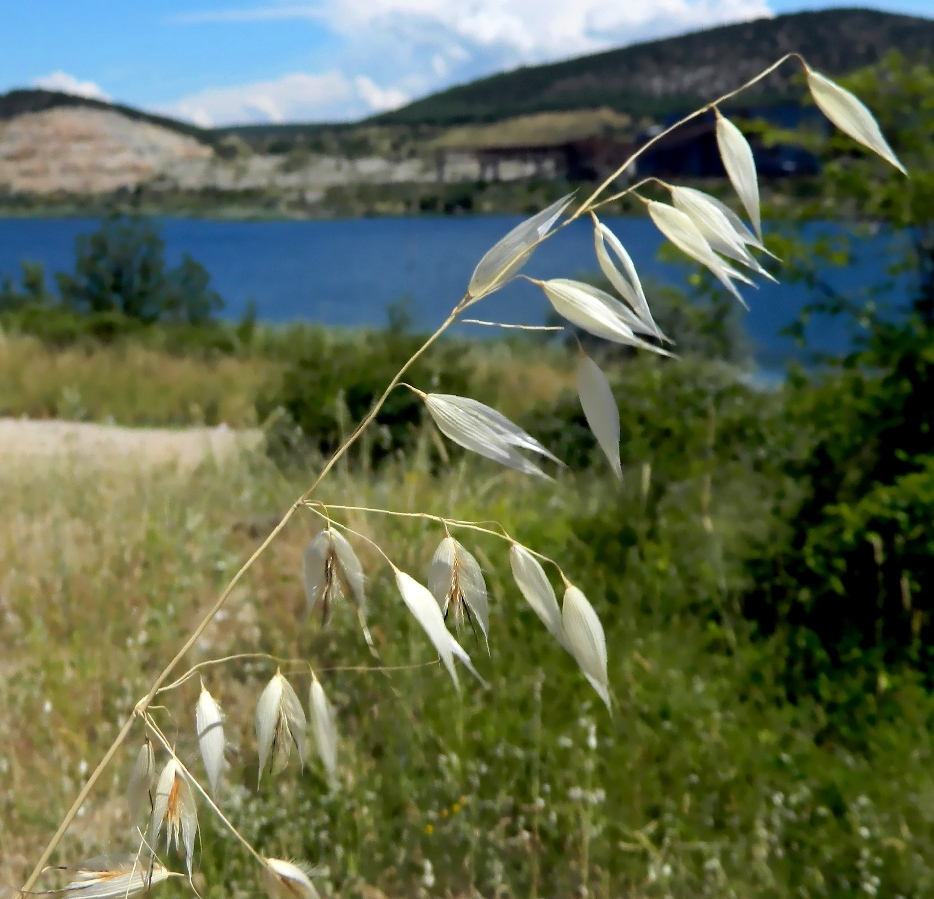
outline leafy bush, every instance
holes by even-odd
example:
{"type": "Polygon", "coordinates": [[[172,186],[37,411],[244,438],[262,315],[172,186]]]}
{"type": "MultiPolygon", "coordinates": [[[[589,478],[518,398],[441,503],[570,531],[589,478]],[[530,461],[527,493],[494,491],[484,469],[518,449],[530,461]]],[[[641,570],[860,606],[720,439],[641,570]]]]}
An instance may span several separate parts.
{"type": "MultiPolygon", "coordinates": [[[[258,420],[270,422],[268,446],[278,461],[297,460],[311,448],[330,455],[349,434],[352,426],[370,409],[394,375],[422,344],[425,338],[391,331],[362,333],[351,339],[317,329],[305,332],[301,345],[293,347],[296,354],[288,363],[278,388],[257,402],[258,420]]],[[[390,394],[377,420],[375,434],[368,436],[370,458],[376,462],[412,446],[422,417],[423,403],[409,390],[397,389],[390,394]]],[[[455,343],[435,344],[408,372],[408,378],[425,387],[440,392],[465,393],[471,384],[470,371],[462,359],[463,351],[455,343]]]]}

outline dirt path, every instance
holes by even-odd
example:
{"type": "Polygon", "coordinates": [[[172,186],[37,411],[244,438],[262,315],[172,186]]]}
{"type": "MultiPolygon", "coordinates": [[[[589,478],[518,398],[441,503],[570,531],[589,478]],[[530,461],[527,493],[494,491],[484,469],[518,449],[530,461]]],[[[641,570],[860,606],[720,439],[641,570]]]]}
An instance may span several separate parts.
{"type": "Polygon", "coordinates": [[[132,428],[104,424],[0,418],[0,459],[4,463],[39,459],[68,457],[102,461],[121,457],[147,464],[177,464],[183,467],[193,467],[210,455],[220,460],[230,456],[239,449],[255,447],[261,438],[260,431],[234,431],[223,425],[215,428],[197,427],[180,429],[158,428],[132,428]]]}

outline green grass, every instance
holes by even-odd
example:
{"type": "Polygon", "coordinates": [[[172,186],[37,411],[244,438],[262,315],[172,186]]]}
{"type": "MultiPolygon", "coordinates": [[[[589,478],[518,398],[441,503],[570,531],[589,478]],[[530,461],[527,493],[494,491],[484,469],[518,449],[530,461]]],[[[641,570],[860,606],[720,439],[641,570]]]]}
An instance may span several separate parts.
{"type": "MultiPolygon", "coordinates": [[[[190,663],[237,652],[262,652],[302,662],[281,663],[301,696],[308,690],[307,662],[314,666],[339,714],[342,789],[331,795],[317,760],[257,784],[252,709],[276,663],[244,660],[203,674],[226,714],[232,768],[219,802],[260,852],[324,865],[320,885],[337,895],[437,896],[569,896],[586,883],[594,896],[784,896],[926,895],[934,884],[931,699],[904,679],[892,693],[879,684],[879,715],[866,723],[864,751],[820,741],[825,711],[812,701],[789,702],[779,685],[784,647],[755,637],[737,607],[748,578],[742,563],[751,545],[775,539],[780,520],[765,512],[772,488],[748,460],[718,461],[673,476],[658,459],[647,491],[638,465],[629,466],[622,490],[595,474],[563,475],[556,484],[540,483],[455,456],[443,475],[431,474],[432,442],[426,433],[410,456],[380,469],[339,469],[320,499],[500,521],[518,539],[555,557],[594,603],[606,627],[615,710],[613,717],[522,601],[512,583],[502,541],[458,535],[482,562],[491,589],[491,658],[468,633],[462,636],[488,683],[482,688],[463,672],[460,698],[397,596],[380,555],[355,540],[369,578],[371,622],[382,664],[426,666],[381,674],[337,669],[374,665],[348,608],[339,608],[327,630],[306,619],[299,575],[303,548],[316,526],[310,515],[298,517],[235,593],[226,611],[191,654],[190,663]]],[[[107,465],[70,468],[6,467],[0,474],[6,512],[0,530],[0,666],[0,878],[18,883],[132,704],[240,563],[309,479],[315,466],[286,478],[261,457],[247,457],[221,470],[209,465],[188,473],[107,465]]],[[[118,757],[57,857],[60,862],[131,847],[121,798],[141,734],[118,757]]],[[[256,895],[255,866],[202,808],[196,883],[202,896],[256,895]]],[[[397,565],[421,579],[442,532],[428,523],[351,514],[343,520],[376,541],[397,565]]],[[[163,696],[156,718],[196,773],[202,772],[192,734],[197,679],[163,696]]],[[[182,895],[183,886],[166,885],[162,895],[182,895]]]]}

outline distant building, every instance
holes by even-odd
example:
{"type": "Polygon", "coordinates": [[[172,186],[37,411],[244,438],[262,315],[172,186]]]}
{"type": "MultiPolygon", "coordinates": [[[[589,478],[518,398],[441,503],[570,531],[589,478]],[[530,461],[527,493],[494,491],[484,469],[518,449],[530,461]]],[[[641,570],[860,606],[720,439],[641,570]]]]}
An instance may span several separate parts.
{"type": "MultiPolygon", "coordinates": [[[[636,173],[639,177],[654,176],[664,178],[680,177],[699,178],[726,177],[717,146],[715,118],[712,113],[680,126],[654,143],[641,154],[636,164],[636,173]]],[[[767,147],[753,135],[750,139],[759,175],[765,178],[774,178],[818,174],[820,167],[818,157],[801,147],[781,144],[767,147]]],[[[793,129],[805,123],[810,124],[823,121],[810,110],[796,105],[788,104],[782,106],[740,110],[730,115],[735,119],[762,120],[781,128],[793,129]]],[[[637,143],[641,146],[647,143],[676,121],[677,117],[673,116],[665,126],[657,126],[638,136],[637,143]]]]}
{"type": "MultiPolygon", "coordinates": [[[[601,137],[590,137],[558,143],[439,149],[436,155],[437,180],[442,183],[470,180],[513,181],[537,178],[576,181],[601,181],[618,169],[638,147],[653,141],[626,174],[626,181],[635,177],[686,178],[697,179],[725,177],[716,140],[714,115],[710,114],[680,126],[662,138],[657,137],[676,119],[643,132],[633,142],[601,137]]],[[[752,136],[750,140],[761,177],[770,178],[818,174],[820,164],[815,156],[802,148],[790,145],[766,146],[752,136]]],[[[793,128],[816,119],[811,110],[788,104],[777,107],[741,110],[732,115],[738,119],[763,119],[781,128],[793,128]]]]}
{"type": "Polygon", "coordinates": [[[625,162],[635,149],[636,144],[600,137],[592,137],[553,144],[535,144],[443,149],[436,154],[437,177],[440,182],[461,181],[471,177],[491,182],[520,180],[533,178],[590,181],[600,180],[610,175],[625,162]]]}

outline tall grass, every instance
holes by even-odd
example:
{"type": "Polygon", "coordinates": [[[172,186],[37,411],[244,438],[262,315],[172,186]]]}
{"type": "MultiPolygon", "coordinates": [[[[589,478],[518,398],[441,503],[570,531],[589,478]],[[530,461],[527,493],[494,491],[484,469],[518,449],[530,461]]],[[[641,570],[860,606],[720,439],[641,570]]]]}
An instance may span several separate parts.
{"type": "MultiPolygon", "coordinates": [[[[339,895],[440,895],[568,896],[587,882],[592,896],[762,896],[879,894],[923,895],[934,885],[932,748],[926,726],[934,705],[921,691],[893,697],[908,716],[871,727],[868,754],[813,742],[823,723],[819,706],[789,703],[777,686],[782,647],[753,641],[733,602],[743,587],[742,540],[768,540],[774,524],[757,512],[763,496],[747,471],[718,474],[705,504],[702,474],[667,484],[664,501],[647,509],[636,469],[623,496],[609,501],[606,481],[586,475],[546,486],[459,459],[441,479],[430,472],[431,443],[426,434],[413,457],[371,476],[359,469],[338,472],[332,489],[349,503],[500,520],[514,535],[579,566],[606,627],[617,712],[612,719],[525,605],[508,577],[501,543],[469,540],[490,577],[492,658],[466,638],[489,686],[470,686],[460,700],[394,590],[391,574],[375,552],[360,551],[371,579],[371,625],[383,666],[425,665],[381,675],[350,669],[375,665],[349,607],[338,607],[328,629],[306,618],[298,570],[314,524],[296,519],[252,572],[191,654],[192,665],[244,650],[313,663],[339,713],[342,790],[332,793],[318,761],[264,783],[257,794],[251,720],[253,705],[270,672],[268,661],[248,659],[200,672],[225,711],[234,768],[221,800],[246,837],[272,855],[313,858],[326,869],[318,885],[339,895]],[[622,561],[608,555],[609,518],[651,522],[622,561]]],[[[0,488],[11,510],[0,526],[0,640],[6,648],[0,685],[0,878],[19,883],[87,770],[164,661],[164,648],[188,628],[302,482],[290,483],[260,456],[246,456],[221,470],[209,464],[193,472],[133,467],[21,468],[0,472],[0,488]]],[[[62,856],[82,858],[124,841],[129,825],[122,797],[132,760],[129,753],[103,782],[65,841],[62,856]]],[[[195,884],[206,898],[251,893],[252,864],[223,830],[204,819],[195,884]]],[[[358,515],[348,520],[409,572],[424,573],[439,536],[426,522],[358,515]]],[[[198,775],[192,723],[197,677],[155,701],[154,717],[198,775]]],[[[308,684],[306,663],[280,662],[301,693],[308,684]]],[[[181,896],[183,885],[159,887],[181,896]]]]}
{"type": "MultiPolygon", "coordinates": [[[[61,842],[83,855],[122,822],[107,802],[124,742],[137,730],[156,738],[168,763],[154,788],[154,770],[143,768],[153,810],[148,840],[154,854],[164,825],[194,832],[192,789],[215,815],[202,825],[201,862],[193,876],[190,845],[185,860],[195,891],[213,896],[239,889],[243,862],[258,863],[272,896],[317,896],[310,879],[281,858],[315,858],[317,883],[344,894],[376,881],[394,893],[615,895],[624,890],[666,895],[877,890],[884,883],[913,892],[928,875],[925,863],[905,869],[888,850],[897,832],[909,852],[928,834],[923,801],[904,803],[896,818],[875,811],[892,805],[887,782],[853,796],[833,751],[809,750],[819,729],[819,710],[788,704],[761,674],[781,656],[752,652],[736,603],[744,545],[769,540],[776,524],[760,507],[758,470],[727,480],[690,468],[653,494],[650,459],[639,482],[567,477],[554,486],[487,469],[444,452],[446,474],[434,473],[429,432],[375,480],[351,466],[349,451],[373,423],[397,386],[415,394],[450,441],[520,471],[542,474],[517,449],[551,455],[527,433],[473,399],[426,392],[402,380],[463,313],[511,277],[554,225],[570,196],[517,228],[480,260],[463,298],[390,380],[368,411],[287,507],[278,475],[246,456],[240,471],[199,470],[192,481],[162,472],[156,493],[140,473],[75,471],[76,496],[59,499],[65,479],[59,472],[52,502],[37,482],[16,535],[56,533],[48,557],[11,559],[8,626],[29,657],[9,680],[42,705],[49,722],[21,713],[8,728],[18,741],[39,732],[53,748],[51,764],[24,769],[13,761],[16,838],[23,840],[41,804],[42,777],[69,779],[74,752],[99,739],[110,745],[70,805],[20,891],[28,894],[61,842]],[[273,664],[296,683],[318,675],[339,704],[346,734],[339,788],[329,788],[316,763],[306,777],[271,779],[255,768],[245,713],[273,664]],[[423,571],[439,528],[465,528],[497,602],[495,654],[465,692],[453,693],[437,654],[457,684],[454,656],[473,671],[468,655],[447,631],[434,597],[402,571],[423,571]],[[294,583],[311,526],[309,510],[356,536],[371,580],[374,662],[347,624],[319,635],[295,625],[302,617],[294,583]],[[564,602],[547,641],[515,602],[497,563],[513,540],[534,545],[564,582],[564,602]],[[224,746],[237,758],[224,796],[213,801],[194,772],[195,736],[184,721],[204,678],[229,713],[224,746]],[[257,504],[278,506],[278,522],[262,541],[232,554],[231,514],[257,504]],[[41,644],[60,650],[62,668],[54,681],[30,664],[41,644]],[[157,642],[180,647],[167,665],[153,667],[147,651],[153,632],[157,642]],[[219,596],[193,621],[183,599],[215,593],[219,596]],[[599,706],[556,643],[566,648],[607,706],[599,706]],[[40,625],[21,597],[50,597],[40,625]],[[803,818],[823,842],[803,846],[796,827],[803,818]],[[617,516],[634,521],[629,535],[618,541],[617,516]],[[600,616],[566,574],[587,585],[600,616]],[[79,672],[91,681],[86,693],[70,689],[79,672]],[[613,521],[608,540],[599,523],[609,508],[613,521]],[[110,584],[116,596],[102,604],[99,593],[110,584]],[[827,793],[822,770],[838,775],[827,793]],[[120,650],[101,653],[104,636],[120,650]],[[255,800],[245,785],[260,780],[255,800]],[[132,485],[130,507],[120,486],[132,485]]],[[[597,257],[628,307],[573,280],[534,281],[564,318],[600,337],[668,355],[626,252],[594,216],[597,257]]],[[[624,191],[642,201],[659,229],[739,298],[733,279],[744,280],[713,248],[761,273],[746,247],[758,239],[708,197],[671,188],[672,206],[637,193],[652,187],[650,178],[624,191]]],[[[587,421],[619,476],[619,413],[607,377],[587,358],[576,376],[587,421]]],[[[900,167],[865,108],[802,61],[820,108],[842,129],[900,167]]],[[[737,90],[683,120],[714,110],[723,161],[757,232],[760,212],[753,157],[744,137],[716,108],[737,90]]],[[[349,566],[345,557],[304,551],[305,589],[309,605],[326,604],[349,566]]],[[[304,713],[263,706],[255,712],[260,755],[286,740],[304,743],[304,713]]],[[[593,213],[628,161],[570,213],[568,221],[593,213]]],[[[140,832],[139,853],[107,864],[107,882],[138,866],[148,839],[140,832]]],[[[543,573],[533,596],[517,576],[526,599],[540,611],[552,592],[543,573]]],[[[66,888],[75,897],[101,897],[95,876],[66,888]]],[[[881,751],[872,763],[893,771],[892,758],[881,751]]],[[[744,86],[766,78],[787,56],[744,86]]]]}

